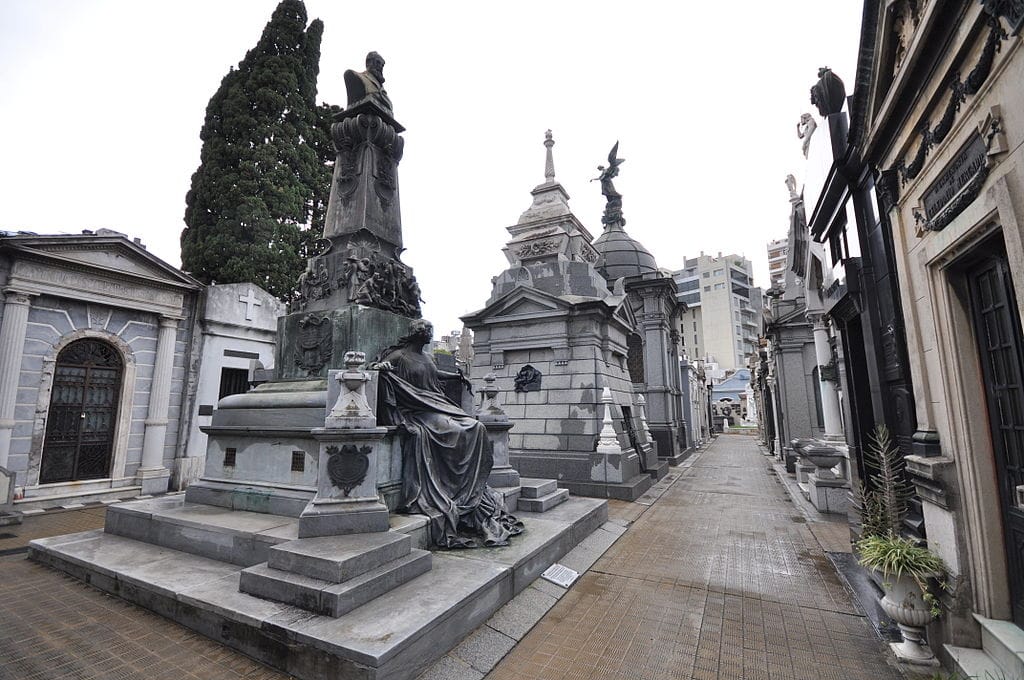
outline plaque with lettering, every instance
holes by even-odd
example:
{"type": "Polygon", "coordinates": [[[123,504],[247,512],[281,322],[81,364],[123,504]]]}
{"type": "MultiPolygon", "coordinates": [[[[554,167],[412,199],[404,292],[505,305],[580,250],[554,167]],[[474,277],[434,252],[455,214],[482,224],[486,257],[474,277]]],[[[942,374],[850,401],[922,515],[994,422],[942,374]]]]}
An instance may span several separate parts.
{"type": "Polygon", "coordinates": [[[975,196],[963,197],[968,200],[961,200],[961,195],[977,176],[987,168],[987,145],[980,134],[974,132],[970,139],[925,192],[922,198],[926,217],[933,221],[942,211],[956,201],[960,206],[959,213],[975,196]]]}

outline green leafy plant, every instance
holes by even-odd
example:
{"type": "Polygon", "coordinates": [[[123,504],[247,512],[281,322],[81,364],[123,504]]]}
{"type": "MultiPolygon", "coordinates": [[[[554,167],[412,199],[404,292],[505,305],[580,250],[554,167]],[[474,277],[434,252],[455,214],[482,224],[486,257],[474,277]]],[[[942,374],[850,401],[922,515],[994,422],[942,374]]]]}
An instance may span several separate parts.
{"type": "Polygon", "coordinates": [[[935,577],[940,578],[940,587],[945,587],[943,577],[946,572],[946,566],[942,559],[919,544],[918,540],[890,534],[883,536],[868,536],[859,540],[856,545],[858,560],[861,565],[879,572],[886,578],[899,578],[905,574],[913,579],[921,591],[923,600],[929,607],[933,617],[939,616],[941,612],[938,600],[929,586],[928,579],[935,577]]]}
{"type": "Polygon", "coordinates": [[[946,566],[942,559],[920,544],[919,540],[900,536],[900,530],[907,511],[907,504],[913,490],[904,480],[904,460],[885,425],[877,425],[870,436],[871,442],[865,453],[865,466],[874,471],[869,474],[872,487],[870,491],[862,484],[855,494],[855,507],[861,519],[862,536],[854,545],[860,565],[880,572],[886,578],[899,578],[905,574],[913,579],[921,591],[923,600],[929,607],[933,617],[940,616],[939,602],[929,586],[928,579],[938,577],[940,587],[945,588],[946,566]]]}

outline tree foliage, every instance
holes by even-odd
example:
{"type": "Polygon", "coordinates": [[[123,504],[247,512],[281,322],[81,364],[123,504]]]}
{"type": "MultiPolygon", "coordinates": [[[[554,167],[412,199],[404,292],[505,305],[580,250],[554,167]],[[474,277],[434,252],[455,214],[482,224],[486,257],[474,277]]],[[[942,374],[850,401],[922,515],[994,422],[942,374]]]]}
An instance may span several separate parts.
{"type": "Polygon", "coordinates": [[[200,165],[192,177],[191,188],[186,197],[185,227],[181,236],[183,268],[203,282],[231,283],[253,281],[280,298],[289,297],[305,264],[306,250],[322,233],[333,158],[329,135],[329,105],[316,106],[316,90],[323,23],[317,19],[307,26],[307,13],[302,0],[281,0],[255,47],[226,75],[208,105],[200,137],[203,142],[200,165]]]}

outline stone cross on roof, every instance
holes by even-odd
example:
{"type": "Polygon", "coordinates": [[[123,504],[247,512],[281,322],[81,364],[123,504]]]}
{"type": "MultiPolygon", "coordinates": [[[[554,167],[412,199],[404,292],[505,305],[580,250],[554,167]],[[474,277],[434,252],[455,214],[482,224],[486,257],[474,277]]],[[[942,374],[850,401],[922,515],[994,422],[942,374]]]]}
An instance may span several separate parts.
{"type": "Polygon", "coordinates": [[[252,320],[253,307],[262,306],[262,304],[255,296],[252,289],[250,288],[245,296],[239,296],[239,302],[242,302],[246,304],[245,320],[252,320]]]}

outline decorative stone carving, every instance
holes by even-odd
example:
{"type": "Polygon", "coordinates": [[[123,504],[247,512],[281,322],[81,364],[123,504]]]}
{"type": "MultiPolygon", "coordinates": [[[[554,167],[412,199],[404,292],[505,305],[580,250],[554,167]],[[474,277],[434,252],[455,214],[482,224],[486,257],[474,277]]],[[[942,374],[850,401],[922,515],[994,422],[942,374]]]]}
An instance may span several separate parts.
{"type": "Polygon", "coordinates": [[[1024,0],[981,0],[985,10],[995,17],[1001,17],[1005,19],[1010,26],[1010,34],[1015,35],[1018,33],[1024,20],[1024,0]]]}
{"type": "Polygon", "coordinates": [[[601,400],[603,416],[602,417],[602,428],[599,434],[597,446],[597,451],[603,453],[620,453],[621,449],[614,429],[611,408],[614,402],[609,387],[603,387],[601,400]]]}
{"type": "MultiPolygon", "coordinates": [[[[797,128],[798,136],[801,141],[801,148],[804,157],[807,159],[811,138],[817,128],[817,124],[810,113],[805,113],[801,115],[797,128]]],[[[795,191],[795,187],[791,191],[795,191]]]]}
{"type": "Polygon", "coordinates": [[[542,255],[557,251],[559,244],[557,240],[546,240],[542,241],[535,241],[524,244],[517,250],[516,254],[521,258],[542,255]]]}
{"type": "Polygon", "coordinates": [[[340,447],[331,445],[326,449],[329,456],[327,466],[327,473],[332,484],[343,491],[346,497],[363,482],[369,469],[369,455],[372,451],[371,447],[367,446],[344,445],[340,447]]]}
{"type": "Polygon", "coordinates": [[[539,391],[541,387],[542,373],[531,365],[527,364],[516,375],[514,381],[514,388],[516,392],[522,392],[539,391]]]}
{"type": "Polygon", "coordinates": [[[338,286],[346,289],[348,301],[389,311],[416,318],[421,316],[421,292],[415,276],[409,267],[395,258],[387,257],[380,252],[379,246],[353,243],[349,244],[345,262],[338,278],[338,286]]]}
{"type": "Polygon", "coordinates": [[[369,374],[361,368],[365,362],[365,353],[355,351],[347,351],[344,358],[346,369],[336,374],[335,377],[342,387],[339,396],[325,422],[325,427],[342,429],[359,428],[372,428],[376,426],[376,419],[365,394],[366,383],[370,380],[369,374]]]}
{"type": "Polygon", "coordinates": [[[316,376],[330,360],[333,353],[333,330],[329,317],[314,314],[310,314],[303,318],[299,323],[300,330],[295,355],[295,364],[307,372],[307,376],[316,376]]]}
{"type": "Polygon", "coordinates": [[[817,109],[822,118],[841,112],[846,96],[845,86],[842,80],[826,66],[818,70],[818,81],[810,90],[811,97],[810,101],[817,109]]]}
{"type": "Polygon", "coordinates": [[[917,0],[900,0],[892,6],[893,19],[892,28],[895,50],[893,68],[893,74],[899,71],[905,59],[920,19],[920,11],[917,0]]]}
{"type": "Polygon", "coordinates": [[[939,121],[933,129],[927,120],[922,121],[919,126],[921,142],[912,160],[908,164],[903,158],[893,166],[899,171],[903,185],[918,176],[923,168],[930,149],[943,141],[952,128],[956,116],[967,97],[976,94],[990,74],[996,52],[1000,49],[1001,44],[1007,37],[997,18],[990,18],[990,30],[978,61],[963,82],[956,73],[949,84],[950,97],[939,121]]]}
{"type": "Polygon", "coordinates": [[[496,400],[500,390],[496,387],[496,374],[490,371],[484,378],[485,385],[481,390],[481,403],[477,415],[480,420],[490,419],[501,420],[507,420],[507,416],[496,400]]]}

